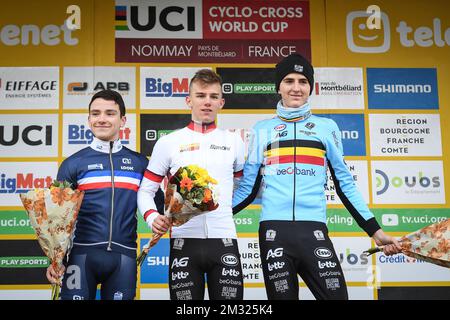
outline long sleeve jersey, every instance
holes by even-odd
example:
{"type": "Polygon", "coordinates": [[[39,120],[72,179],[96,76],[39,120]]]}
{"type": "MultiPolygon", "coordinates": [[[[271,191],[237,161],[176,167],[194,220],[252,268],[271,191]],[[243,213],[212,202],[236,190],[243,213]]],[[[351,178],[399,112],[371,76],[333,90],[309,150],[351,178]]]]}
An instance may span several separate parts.
{"type": "MultiPolygon", "coordinates": [[[[111,143],[94,138],[90,146],[81,150],[64,160],[58,171],[57,179],[61,181],[65,180],[71,183],[73,187],[85,191],[84,196],[77,220],[73,241],[73,246],[92,246],[104,248],[110,251],[117,251],[129,255],[134,255],[136,251],[137,227],[137,192],[148,162],[146,157],[123,146],[119,140],[111,143]]],[[[157,201],[159,209],[162,210],[163,202],[163,193],[159,190],[157,201]]]]}
{"type": "Polygon", "coordinates": [[[172,227],[171,238],[237,238],[231,207],[234,178],[241,175],[244,162],[244,144],[239,134],[216,128],[214,124],[203,125],[192,122],[187,126],[160,138],[155,145],[153,152],[138,193],[138,204],[140,212],[144,214],[144,218],[150,226],[157,215],[153,198],[154,193],[165,176],[172,175],[181,167],[193,164],[197,165],[207,170],[210,176],[218,182],[215,188],[218,195],[218,208],[195,217],[179,227],[172,227]]]}
{"type": "Polygon", "coordinates": [[[313,221],[326,223],[326,199],[324,187],[327,181],[327,166],[334,181],[338,196],[359,225],[371,236],[380,228],[378,224],[355,185],[353,178],[344,161],[341,137],[337,124],[329,118],[313,116],[308,109],[305,116],[291,122],[283,121],[278,117],[260,121],[253,126],[248,158],[244,167],[244,175],[233,197],[233,212],[236,213],[243,209],[253,201],[260,187],[262,188],[262,213],[259,221],[272,220],[313,221]]]}

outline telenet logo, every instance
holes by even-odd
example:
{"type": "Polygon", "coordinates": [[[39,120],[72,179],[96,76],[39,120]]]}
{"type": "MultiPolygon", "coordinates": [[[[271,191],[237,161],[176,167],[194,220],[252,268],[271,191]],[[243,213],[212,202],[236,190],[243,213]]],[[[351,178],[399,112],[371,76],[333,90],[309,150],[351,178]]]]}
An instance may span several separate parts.
{"type": "MultiPolygon", "coordinates": [[[[379,27],[375,28],[369,28],[368,21],[372,18],[372,14],[365,11],[353,11],[348,14],[346,18],[346,33],[347,45],[350,51],[358,53],[383,53],[389,51],[391,44],[391,36],[390,23],[388,15],[380,10],[379,14],[379,27]]],[[[412,47],[416,46],[423,47],[430,47],[435,46],[439,47],[450,46],[450,28],[446,29],[442,27],[440,18],[434,18],[432,21],[432,26],[420,26],[414,29],[405,21],[400,21],[395,30],[399,35],[399,41],[401,46],[406,47],[412,47]]]]}

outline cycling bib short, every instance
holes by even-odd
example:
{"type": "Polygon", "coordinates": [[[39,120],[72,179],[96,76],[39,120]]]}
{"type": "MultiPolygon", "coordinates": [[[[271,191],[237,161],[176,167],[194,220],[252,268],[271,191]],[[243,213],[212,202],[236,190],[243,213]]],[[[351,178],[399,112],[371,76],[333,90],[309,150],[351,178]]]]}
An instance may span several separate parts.
{"type": "Polygon", "coordinates": [[[229,238],[217,239],[171,238],[170,243],[171,247],[170,254],[169,287],[171,300],[203,300],[205,291],[205,273],[208,288],[209,300],[243,300],[243,276],[237,240],[229,238]]]}
{"type": "Polygon", "coordinates": [[[298,299],[299,291],[297,273],[302,278],[316,299],[348,299],[347,289],[342,269],[332,243],[328,235],[328,229],[324,223],[309,221],[261,221],[259,231],[260,252],[267,295],[269,300],[276,299],[298,299]]]}

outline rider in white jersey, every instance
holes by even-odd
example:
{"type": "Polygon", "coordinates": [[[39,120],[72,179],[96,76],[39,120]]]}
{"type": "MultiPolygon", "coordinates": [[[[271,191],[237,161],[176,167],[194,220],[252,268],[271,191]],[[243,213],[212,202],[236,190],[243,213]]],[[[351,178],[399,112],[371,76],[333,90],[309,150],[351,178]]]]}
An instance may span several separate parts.
{"type": "Polygon", "coordinates": [[[197,72],[190,84],[190,94],[185,100],[192,111],[192,120],[186,127],[164,136],[157,141],[138,193],[138,206],[146,221],[154,233],[164,234],[168,229],[170,224],[168,218],[157,213],[153,197],[164,177],[174,174],[180,167],[194,164],[206,169],[211,177],[218,181],[216,188],[218,195],[218,208],[193,218],[181,226],[172,228],[171,235],[169,288],[171,299],[181,300],[186,299],[204,299],[204,291],[205,273],[207,276],[209,299],[243,299],[243,278],[231,205],[234,179],[242,175],[244,159],[244,145],[240,136],[236,133],[218,129],[214,122],[217,113],[223,106],[223,102],[220,77],[211,70],[204,69],[197,72]]]}

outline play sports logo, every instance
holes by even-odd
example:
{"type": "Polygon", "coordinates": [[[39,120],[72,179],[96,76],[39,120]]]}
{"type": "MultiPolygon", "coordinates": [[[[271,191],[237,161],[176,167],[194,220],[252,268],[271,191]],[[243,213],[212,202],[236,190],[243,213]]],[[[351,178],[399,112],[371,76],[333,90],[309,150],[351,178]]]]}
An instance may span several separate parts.
{"type": "Polygon", "coordinates": [[[348,14],[346,20],[346,32],[348,48],[353,52],[362,53],[382,53],[388,51],[390,47],[390,25],[388,16],[384,12],[380,12],[380,28],[368,29],[367,20],[371,17],[372,13],[364,11],[353,11],[348,14]]]}

